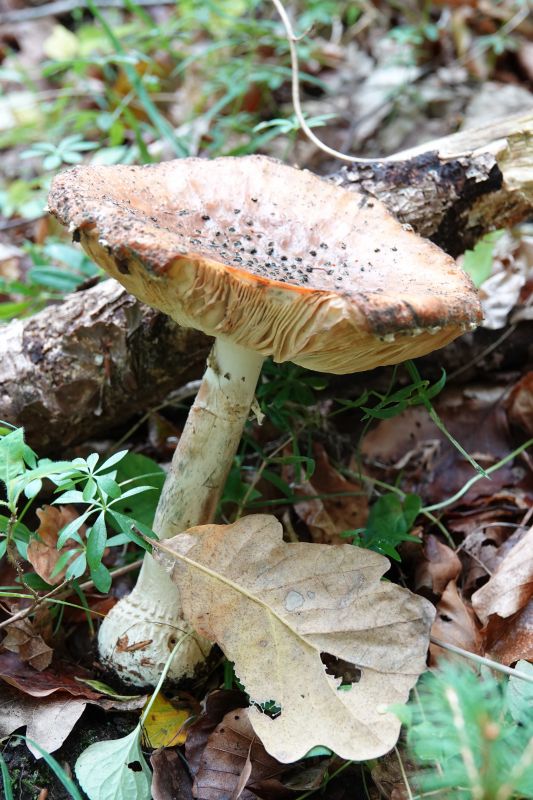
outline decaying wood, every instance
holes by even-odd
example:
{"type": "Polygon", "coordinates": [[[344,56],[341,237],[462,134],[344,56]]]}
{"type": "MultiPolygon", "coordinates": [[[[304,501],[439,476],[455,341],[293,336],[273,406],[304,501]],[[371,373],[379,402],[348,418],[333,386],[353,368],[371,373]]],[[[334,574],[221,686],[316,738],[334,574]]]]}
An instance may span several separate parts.
{"type": "Polygon", "coordinates": [[[0,419],[25,427],[28,443],[42,455],[56,452],[77,441],[89,438],[128,420],[137,413],[161,402],[171,390],[183,384],[201,372],[210,344],[207,338],[194,331],[181,329],[163,315],[148,308],[129,295],[115,281],[109,280],[91,289],[70,295],[61,305],[48,307],[30,319],[13,321],[4,327],[0,336],[0,419]]]}
{"type": "Polygon", "coordinates": [[[510,226],[531,216],[533,208],[533,112],[524,115],[514,116],[481,128],[462,132],[401,153],[404,160],[344,166],[331,177],[338,185],[371,194],[384,202],[400,221],[410,224],[420,234],[431,239],[454,257],[473,246],[479,237],[490,230],[510,226]]]}
{"type": "MultiPolygon", "coordinates": [[[[193,377],[199,377],[210,345],[206,338],[195,332],[181,330],[167,318],[136,301],[112,280],[92,289],[71,295],[62,305],[49,307],[31,319],[14,321],[3,328],[0,337],[0,419],[25,427],[29,443],[44,455],[111,429],[163,400],[167,394],[193,377]]],[[[377,196],[403,221],[454,255],[473,245],[478,237],[488,230],[517,222],[531,215],[533,208],[533,114],[510,118],[495,125],[450,136],[405,153],[406,161],[344,167],[332,178],[338,183],[377,196]]],[[[491,333],[481,331],[439,352],[439,363],[453,372],[457,365],[457,352],[461,352],[460,364],[472,359],[489,345],[485,340],[491,333]]],[[[508,354],[524,351],[525,360],[530,360],[529,345],[520,331],[529,332],[529,324],[522,324],[489,358],[497,358],[504,369],[508,354]]]]}

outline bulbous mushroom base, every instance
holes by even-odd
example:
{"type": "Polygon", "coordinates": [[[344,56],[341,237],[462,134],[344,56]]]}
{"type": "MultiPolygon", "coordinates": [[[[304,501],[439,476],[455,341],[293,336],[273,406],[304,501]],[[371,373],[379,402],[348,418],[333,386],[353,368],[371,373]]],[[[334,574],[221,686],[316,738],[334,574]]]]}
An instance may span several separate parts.
{"type": "Polygon", "coordinates": [[[149,591],[141,576],[131,594],[119,601],[106,616],[101,625],[98,638],[100,660],[103,665],[113,670],[124,683],[138,687],[155,686],[171,652],[178,641],[183,640],[174,657],[168,673],[168,681],[177,682],[197,673],[200,665],[209,654],[212,644],[196,634],[182,616],[179,593],[167,575],[147,556],[142,572],[151,572],[155,566],[159,574],[156,582],[151,584],[149,591]]]}

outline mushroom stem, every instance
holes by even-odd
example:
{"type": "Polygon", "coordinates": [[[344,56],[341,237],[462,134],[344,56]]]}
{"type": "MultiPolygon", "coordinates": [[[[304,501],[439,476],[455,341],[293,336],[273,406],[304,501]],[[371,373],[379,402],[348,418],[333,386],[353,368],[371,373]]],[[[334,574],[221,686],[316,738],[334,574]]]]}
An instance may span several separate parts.
{"type": "MultiPolygon", "coordinates": [[[[251,407],[264,356],[225,340],[217,339],[207,361],[207,368],[172,461],[157,509],[153,528],[160,539],[169,538],[193,526],[212,522],[251,407]]],[[[99,634],[99,649],[102,662],[112,667],[125,682],[137,685],[155,684],[178,637],[190,628],[182,616],[179,593],[167,574],[150,556],[146,556],[136,585],[131,593],[114,606],[102,623],[99,634]]],[[[210,647],[209,642],[190,636],[177,651],[168,676],[176,680],[193,674],[198,663],[204,659],[210,647]]]]}

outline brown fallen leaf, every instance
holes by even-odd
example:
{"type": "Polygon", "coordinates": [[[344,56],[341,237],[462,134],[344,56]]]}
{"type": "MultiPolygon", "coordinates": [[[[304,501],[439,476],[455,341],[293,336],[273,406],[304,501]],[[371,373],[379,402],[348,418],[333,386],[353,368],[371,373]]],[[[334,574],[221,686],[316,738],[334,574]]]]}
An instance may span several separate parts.
{"type": "Polygon", "coordinates": [[[520,612],[504,620],[496,614],[491,617],[485,630],[486,646],[486,651],[490,657],[506,665],[510,665],[521,659],[533,662],[533,599],[527,604],[520,612]]]}
{"type": "MultiPolygon", "coordinates": [[[[421,495],[427,503],[436,503],[450,497],[472,477],[472,466],[434,425],[424,408],[414,406],[391,419],[382,420],[364,437],[361,448],[361,455],[377,477],[384,477],[393,483],[401,469],[403,491],[421,495]]],[[[503,391],[501,387],[492,385],[487,387],[477,386],[473,389],[446,388],[435,402],[435,407],[446,428],[481,465],[486,468],[506,456],[512,448],[504,408],[500,401],[503,391]],[[483,425],[478,424],[483,418],[483,425]]],[[[474,484],[463,498],[463,502],[470,503],[477,498],[493,494],[502,486],[513,486],[520,481],[511,461],[490,476],[474,484]]]]}
{"type": "MultiPolygon", "coordinates": [[[[37,574],[50,585],[57,585],[64,579],[69,560],[60,571],[54,574],[57,562],[62,555],[71,548],[66,546],[58,550],[57,545],[58,536],[60,529],[80,515],[73,506],[53,506],[47,505],[36,511],[41,524],[37,530],[38,539],[30,539],[27,550],[27,557],[37,574]]],[[[81,526],[79,533],[83,535],[86,526],[81,526]]],[[[70,560],[75,559],[75,553],[70,560]]]]}
{"type": "MultiPolygon", "coordinates": [[[[447,643],[455,645],[476,654],[482,654],[482,639],[481,634],[476,624],[474,614],[459,594],[455,581],[450,581],[443,594],[437,608],[437,615],[431,631],[432,635],[447,643]]],[[[435,645],[431,645],[430,651],[432,664],[443,655],[443,649],[435,645]]]]}
{"type": "Polygon", "coordinates": [[[435,536],[430,533],[425,540],[422,559],[418,563],[415,575],[415,588],[418,592],[422,588],[427,588],[435,595],[442,595],[449,582],[456,579],[460,573],[462,568],[461,561],[453,550],[442,542],[435,536]]]}
{"type": "MultiPolygon", "coordinates": [[[[81,698],[75,698],[67,695],[51,697],[41,697],[37,699],[6,686],[0,686],[0,737],[8,736],[22,726],[26,726],[26,736],[48,752],[52,752],[59,748],[72,730],[86,706],[86,701],[81,698]]],[[[28,740],[27,745],[37,760],[42,757],[38,750],[28,740]]]]}
{"type": "Polygon", "coordinates": [[[155,751],[149,759],[153,770],[151,789],[152,800],[193,800],[192,787],[192,781],[180,756],[175,748],[165,748],[155,751]]]}
{"type": "Polygon", "coordinates": [[[371,770],[371,775],[374,782],[380,791],[380,796],[394,800],[409,800],[405,784],[399,759],[401,757],[405,767],[406,771],[411,772],[414,768],[414,764],[408,762],[406,754],[397,750],[387,754],[379,760],[371,770]]]}
{"type": "Polygon", "coordinates": [[[429,632],[435,609],[425,599],[380,578],[390,565],[382,555],[348,545],[285,544],[279,520],[267,515],[254,515],[230,525],[209,525],[198,527],[154,547],[155,558],[166,567],[180,590],[185,615],[198,632],[220,645],[255,704],[273,701],[282,711],[274,720],[254,706],[249,710],[250,722],[268,752],[283,763],[297,761],[316,745],[325,745],[345,759],[362,760],[379,756],[395,745],[401,723],[385,706],[405,702],[419,674],[424,671],[429,632]],[[357,671],[358,680],[341,689],[343,665],[347,663],[357,671]],[[338,661],[339,673],[326,672],[321,655],[338,661]]]}
{"type": "Polygon", "coordinates": [[[233,800],[254,800],[257,796],[253,790],[254,783],[279,775],[285,767],[268,754],[256,735],[248,717],[249,709],[241,708],[229,712],[209,736],[194,782],[193,793],[198,800],[218,800],[222,797],[227,797],[233,800]]]}
{"type": "Polygon", "coordinates": [[[0,679],[23,692],[34,697],[44,697],[57,692],[66,692],[72,695],[86,699],[98,700],[103,694],[95,691],[85,684],[76,681],[76,677],[87,679],[92,679],[93,675],[82,667],[68,662],[58,662],[44,670],[39,672],[21,660],[17,654],[7,652],[0,654],[0,679]]]}
{"type": "Polygon", "coordinates": [[[526,605],[533,595],[533,526],[522,537],[507,553],[488,582],[472,595],[472,604],[477,616],[486,625],[490,616],[496,613],[499,617],[507,618],[521,609],[526,605]]]}
{"type": "Polygon", "coordinates": [[[246,695],[242,692],[234,690],[215,690],[207,695],[205,703],[205,710],[191,726],[188,731],[185,747],[187,762],[194,777],[200,767],[201,759],[209,737],[227,713],[246,704],[246,695]]]}
{"type": "Polygon", "coordinates": [[[350,482],[332,467],[323,445],[315,444],[313,450],[316,465],[313,475],[308,481],[296,485],[294,491],[299,495],[308,495],[310,499],[297,502],[294,506],[295,513],[308,527],[313,542],[339,544],[346,542],[340,535],[343,531],[356,529],[364,526],[368,515],[368,493],[361,484],[350,482]],[[316,495],[338,495],[330,498],[311,499],[316,495]],[[347,496],[338,496],[343,493],[347,496]]]}
{"type": "Polygon", "coordinates": [[[36,670],[41,671],[50,665],[53,655],[53,650],[45,643],[40,634],[35,631],[31,623],[28,619],[21,619],[6,626],[7,635],[2,642],[2,647],[7,650],[18,654],[22,660],[26,662],[36,670]]]}
{"type": "Polygon", "coordinates": [[[506,408],[509,421],[525,430],[530,436],[533,435],[533,371],[525,373],[521,378],[513,387],[506,402],[506,408]]]}

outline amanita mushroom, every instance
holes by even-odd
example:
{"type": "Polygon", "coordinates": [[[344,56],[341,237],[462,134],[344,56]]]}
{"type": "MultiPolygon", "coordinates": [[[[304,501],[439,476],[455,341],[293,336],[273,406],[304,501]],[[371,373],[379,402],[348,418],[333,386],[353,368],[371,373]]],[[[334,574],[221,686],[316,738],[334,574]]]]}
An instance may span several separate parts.
{"type": "MultiPolygon", "coordinates": [[[[98,264],[141,300],[166,313],[183,326],[194,327],[216,338],[203,381],[174,456],[155,517],[154,530],[160,538],[168,538],[194,525],[211,522],[253,401],[256,383],[265,356],[330,373],[361,371],[420,356],[444,345],[481,321],[480,305],[470,280],[448,255],[395,220],[379,202],[335,186],[315,176],[260,156],[212,160],[186,159],[156,165],[75,167],[55,178],[49,200],[50,210],[64,223],[98,264]]],[[[101,626],[99,640],[101,659],[114,666],[124,680],[138,685],[155,683],[175,640],[187,626],[181,616],[177,589],[151,557],[146,557],[136,588],[112,609],[101,626]]],[[[170,675],[176,679],[191,674],[204,652],[191,638],[179,649],[170,675]]]]}

